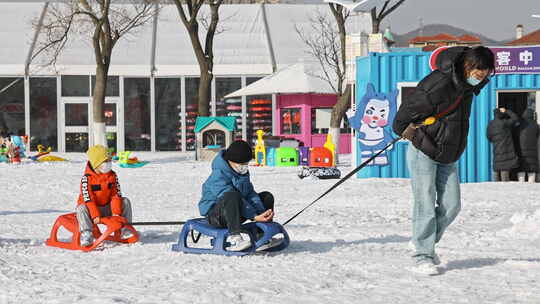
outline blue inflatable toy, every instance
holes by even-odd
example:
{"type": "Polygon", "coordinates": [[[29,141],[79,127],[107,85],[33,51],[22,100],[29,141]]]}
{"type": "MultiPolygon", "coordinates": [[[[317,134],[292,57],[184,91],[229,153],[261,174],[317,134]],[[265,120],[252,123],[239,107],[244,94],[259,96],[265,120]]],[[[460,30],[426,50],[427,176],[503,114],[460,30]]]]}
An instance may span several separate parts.
{"type": "Polygon", "coordinates": [[[270,241],[273,236],[281,234],[282,238],[281,242],[276,246],[261,251],[273,252],[282,250],[289,246],[290,240],[288,235],[284,228],[279,223],[273,222],[264,223],[258,222],[252,222],[242,225],[244,230],[248,233],[253,245],[249,248],[243,251],[228,251],[227,248],[230,245],[226,241],[228,234],[228,229],[224,228],[217,228],[210,225],[204,217],[187,221],[184,225],[179,237],[178,243],[172,246],[172,250],[181,252],[197,254],[214,254],[230,256],[241,256],[255,253],[259,247],[270,241]],[[198,241],[198,237],[194,237],[195,232],[205,235],[211,238],[211,248],[197,248],[188,246],[188,238],[192,237],[194,241],[198,241]],[[263,233],[257,240],[257,236],[263,233]]]}

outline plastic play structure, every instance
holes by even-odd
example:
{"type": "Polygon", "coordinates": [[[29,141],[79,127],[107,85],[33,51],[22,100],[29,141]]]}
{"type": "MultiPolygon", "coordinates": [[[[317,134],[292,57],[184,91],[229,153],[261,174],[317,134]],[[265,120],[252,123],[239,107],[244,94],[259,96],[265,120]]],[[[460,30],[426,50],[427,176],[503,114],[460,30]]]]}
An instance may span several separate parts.
{"type": "Polygon", "coordinates": [[[332,139],[332,135],[330,134],[328,134],[325,142],[323,146],[323,147],[327,149],[331,152],[332,156],[332,166],[335,166],[335,146],[332,139]]]}
{"type": "Polygon", "coordinates": [[[147,164],[149,162],[147,161],[139,161],[137,157],[130,157],[131,151],[124,151],[118,153],[118,162],[120,167],[125,168],[138,168],[143,166],[147,164]]]}
{"type": "Polygon", "coordinates": [[[230,256],[241,256],[254,253],[274,236],[278,236],[281,241],[277,246],[262,250],[268,252],[273,252],[282,250],[288,247],[290,240],[288,235],[283,226],[278,223],[274,222],[263,223],[259,222],[252,222],[242,225],[243,229],[248,233],[251,240],[252,246],[244,251],[228,251],[227,248],[230,245],[226,241],[228,234],[228,228],[216,228],[208,224],[205,218],[190,219],[185,223],[180,233],[178,243],[172,246],[172,250],[186,253],[201,254],[216,254],[230,256]],[[211,238],[211,248],[199,248],[189,245],[188,238],[192,239],[194,244],[198,242],[201,234],[211,238]],[[199,234],[195,238],[195,233],[199,234]]]}
{"type": "Polygon", "coordinates": [[[196,120],[194,128],[196,142],[196,160],[209,161],[214,159],[219,152],[227,147],[233,142],[237,128],[235,117],[215,116],[199,116],[196,120]]]}
{"type": "Polygon", "coordinates": [[[310,147],[298,146],[300,147],[284,146],[283,142],[279,141],[276,148],[276,143],[272,144],[271,140],[267,145],[263,139],[264,132],[260,130],[257,131],[258,138],[254,150],[256,166],[267,166],[284,167],[303,166],[297,175],[301,178],[312,176],[321,179],[328,179],[339,178],[341,174],[340,170],[335,167],[335,146],[332,141],[332,136],[328,134],[323,147],[310,147]]]}
{"type": "Polygon", "coordinates": [[[263,137],[264,131],[262,130],[257,130],[257,141],[255,147],[255,157],[256,165],[260,166],[264,166],[266,162],[266,151],[264,142],[263,137]]]}
{"type": "Polygon", "coordinates": [[[17,164],[21,163],[21,159],[25,157],[26,147],[27,142],[28,143],[28,136],[12,136],[14,135],[4,138],[0,138],[0,162],[5,162],[10,163],[17,164]]]}
{"type": "Polygon", "coordinates": [[[95,240],[91,246],[83,247],[80,244],[80,238],[81,234],[79,230],[79,225],[75,213],[68,213],[58,217],[51,231],[50,238],[46,240],[45,244],[49,246],[73,250],[81,250],[87,252],[93,250],[106,240],[109,241],[124,243],[134,243],[138,241],[139,236],[136,230],[130,225],[125,225],[125,219],[119,216],[103,217],[102,220],[103,224],[108,228],[103,232],[99,229],[98,225],[94,225],[93,233],[95,240]],[[66,242],[58,240],[58,231],[61,226],[73,234],[70,241],[66,242]],[[121,233],[121,228],[126,228],[132,232],[132,236],[128,238],[122,238],[121,233]]]}
{"type": "Polygon", "coordinates": [[[30,156],[28,157],[34,161],[44,162],[61,161],[67,161],[66,159],[56,156],[50,155],[52,149],[53,148],[49,147],[47,149],[42,145],[40,144],[37,146],[38,152],[36,155],[30,156]]]}

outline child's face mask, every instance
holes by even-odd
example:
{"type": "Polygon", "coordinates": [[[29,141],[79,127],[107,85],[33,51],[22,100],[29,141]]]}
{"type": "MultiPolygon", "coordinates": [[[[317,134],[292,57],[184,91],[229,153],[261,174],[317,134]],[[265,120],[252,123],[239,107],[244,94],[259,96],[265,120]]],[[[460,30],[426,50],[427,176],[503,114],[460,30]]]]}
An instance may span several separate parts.
{"type": "Polygon", "coordinates": [[[107,173],[111,171],[112,167],[112,162],[108,161],[103,163],[98,167],[98,170],[102,173],[107,173]]]}
{"type": "Polygon", "coordinates": [[[234,164],[233,168],[237,173],[242,174],[242,175],[247,173],[248,171],[248,165],[246,164],[234,164]]]}

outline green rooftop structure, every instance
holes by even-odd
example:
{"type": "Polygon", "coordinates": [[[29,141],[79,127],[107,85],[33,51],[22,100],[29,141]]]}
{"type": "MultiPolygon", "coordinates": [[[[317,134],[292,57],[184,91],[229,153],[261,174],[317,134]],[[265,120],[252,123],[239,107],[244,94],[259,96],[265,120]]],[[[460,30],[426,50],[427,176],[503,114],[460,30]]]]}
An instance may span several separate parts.
{"type": "Polygon", "coordinates": [[[236,117],[214,117],[200,116],[196,118],[195,127],[197,160],[212,160],[220,150],[224,149],[232,143],[237,126],[236,125],[236,117]]]}
{"type": "Polygon", "coordinates": [[[200,131],[209,125],[214,121],[222,125],[223,127],[232,132],[236,130],[237,126],[236,125],[236,117],[214,117],[200,116],[196,118],[195,129],[195,133],[202,132],[200,131]]]}

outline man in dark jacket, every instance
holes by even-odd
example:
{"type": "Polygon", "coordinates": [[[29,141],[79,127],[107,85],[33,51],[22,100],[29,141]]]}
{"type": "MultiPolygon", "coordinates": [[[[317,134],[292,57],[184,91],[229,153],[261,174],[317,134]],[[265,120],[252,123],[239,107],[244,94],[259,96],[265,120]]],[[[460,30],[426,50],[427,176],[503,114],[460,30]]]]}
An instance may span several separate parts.
{"type": "Polygon", "coordinates": [[[533,183],[536,181],[536,174],[539,170],[538,149],[539,128],[535,116],[536,116],[534,111],[530,109],[526,109],[522,115],[519,128],[519,148],[520,171],[518,174],[518,181],[524,182],[527,176],[528,182],[533,183]]]}
{"type": "Polygon", "coordinates": [[[494,70],[494,57],[492,52],[484,47],[450,47],[433,54],[438,54],[434,61],[437,68],[422,80],[412,94],[404,97],[393,124],[393,129],[395,133],[410,141],[407,153],[407,159],[414,199],[412,243],[415,248],[414,256],[416,263],[414,271],[430,275],[439,274],[436,265],[440,263],[435,251],[435,245],[441,238],[445,230],[457,216],[461,208],[460,197],[459,178],[456,163],[466,147],[472,100],[489,81],[488,77],[494,70]],[[428,125],[422,123],[429,117],[435,118],[435,122],[428,125]]]}
{"type": "Polygon", "coordinates": [[[494,109],[494,119],[489,122],[487,129],[487,138],[493,145],[493,180],[506,182],[510,180],[510,170],[517,168],[519,165],[519,161],[517,153],[516,154],[512,133],[514,128],[519,124],[519,117],[509,109],[500,108],[498,109],[494,109]]]}

